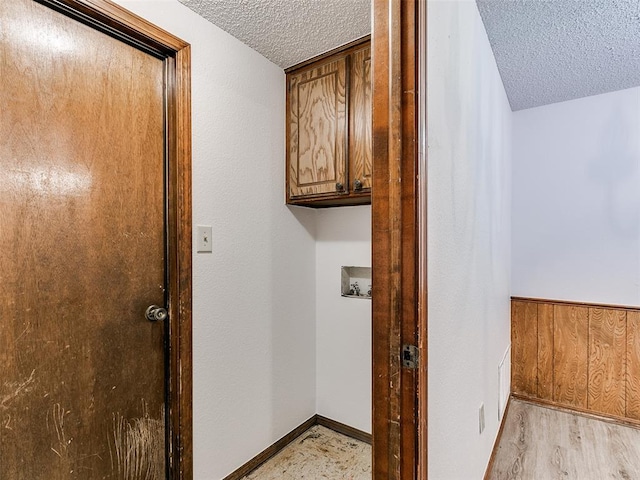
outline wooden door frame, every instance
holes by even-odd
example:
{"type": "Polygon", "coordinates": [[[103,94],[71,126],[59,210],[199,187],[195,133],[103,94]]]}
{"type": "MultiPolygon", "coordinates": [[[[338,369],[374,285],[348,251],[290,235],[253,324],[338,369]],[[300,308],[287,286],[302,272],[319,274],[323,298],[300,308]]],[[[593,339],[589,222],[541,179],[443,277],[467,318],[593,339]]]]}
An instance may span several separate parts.
{"type": "Polygon", "coordinates": [[[372,44],[373,66],[373,160],[374,184],[372,192],[373,338],[373,480],[427,480],[427,335],[426,242],[426,117],[425,106],[426,80],[426,0],[373,0],[373,25],[372,44]],[[401,361],[402,345],[418,346],[419,359],[417,369],[404,368],[401,361]]]}
{"type": "MultiPolygon", "coordinates": [[[[418,153],[418,47],[417,43],[418,5],[423,11],[427,0],[373,0],[373,33],[372,38],[373,72],[373,136],[374,182],[372,197],[372,256],[375,294],[373,300],[373,480],[392,480],[426,479],[426,335],[427,331],[426,288],[426,184],[425,180],[426,150],[420,163],[418,153]],[[404,343],[418,345],[421,355],[417,371],[402,368],[399,351],[404,343]]],[[[168,151],[170,170],[168,177],[169,201],[174,207],[169,210],[170,283],[169,386],[169,472],[172,479],[189,480],[193,478],[192,418],[191,257],[191,128],[190,105],[190,45],[107,0],[37,0],[111,34],[171,58],[173,75],[169,75],[169,140],[168,151]]]]}
{"type": "Polygon", "coordinates": [[[172,480],[191,480],[193,476],[192,389],[192,271],[191,136],[191,58],[190,45],[112,2],[108,0],[35,0],[51,8],[105,33],[165,60],[166,102],[165,108],[166,122],[166,141],[165,150],[167,162],[165,186],[167,193],[166,221],[168,286],[167,304],[169,312],[169,326],[166,336],[168,377],[167,382],[167,465],[168,477],[172,480]]]}

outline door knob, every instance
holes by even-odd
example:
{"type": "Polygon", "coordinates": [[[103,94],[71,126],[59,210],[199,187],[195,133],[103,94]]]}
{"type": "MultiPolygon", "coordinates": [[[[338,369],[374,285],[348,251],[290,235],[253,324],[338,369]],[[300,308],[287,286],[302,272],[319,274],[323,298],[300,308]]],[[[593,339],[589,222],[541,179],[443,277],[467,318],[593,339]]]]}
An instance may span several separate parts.
{"type": "Polygon", "coordinates": [[[354,190],[356,191],[360,191],[363,189],[363,185],[362,183],[359,179],[355,179],[354,182],[354,190]]]}
{"type": "Polygon", "coordinates": [[[164,321],[168,317],[168,313],[166,309],[162,307],[155,305],[151,305],[146,309],[145,316],[147,320],[152,321],[164,321]]]}

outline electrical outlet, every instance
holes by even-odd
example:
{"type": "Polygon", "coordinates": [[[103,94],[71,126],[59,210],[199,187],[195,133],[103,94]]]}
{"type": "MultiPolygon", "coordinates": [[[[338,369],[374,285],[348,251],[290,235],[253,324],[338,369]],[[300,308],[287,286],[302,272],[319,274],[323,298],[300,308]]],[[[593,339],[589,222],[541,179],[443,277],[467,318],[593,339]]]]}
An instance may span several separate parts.
{"type": "Polygon", "coordinates": [[[479,422],[479,434],[482,434],[485,428],[485,418],[484,407],[484,403],[482,403],[479,408],[479,418],[478,416],[479,422]]]}

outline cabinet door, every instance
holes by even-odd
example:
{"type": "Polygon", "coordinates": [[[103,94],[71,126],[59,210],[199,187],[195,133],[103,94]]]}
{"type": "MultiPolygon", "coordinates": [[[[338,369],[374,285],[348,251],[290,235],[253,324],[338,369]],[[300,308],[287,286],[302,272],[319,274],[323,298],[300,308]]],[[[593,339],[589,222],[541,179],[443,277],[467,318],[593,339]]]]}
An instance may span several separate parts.
{"type": "Polygon", "coordinates": [[[289,100],[288,123],[289,133],[288,158],[289,198],[328,194],[343,193],[347,190],[346,181],[346,139],[347,135],[346,108],[346,61],[344,56],[318,66],[289,76],[289,100]]]}
{"type": "Polygon", "coordinates": [[[351,101],[350,108],[350,147],[349,155],[351,188],[354,192],[371,190],[372,176],[372,118],[371,113],[372,109],[371,86],[371,52],[370,45],[355,51],[352,56],[351,84],[350,97],[351,101]]]}

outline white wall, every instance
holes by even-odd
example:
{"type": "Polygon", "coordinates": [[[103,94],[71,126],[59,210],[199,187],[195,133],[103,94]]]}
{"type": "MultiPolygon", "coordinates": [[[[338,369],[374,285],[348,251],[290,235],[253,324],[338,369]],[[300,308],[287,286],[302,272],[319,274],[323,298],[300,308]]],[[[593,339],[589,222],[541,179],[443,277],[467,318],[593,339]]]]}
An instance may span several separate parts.
{"type": "Polygon", "coordinates": [[[284,73],[280,68],[174,0],[117,0],[124,6],[192,44],[193,144],[193,223],[213,225],[213,254],[194,254],[193,288],[194,392],[194,463],[196,480],[219,480],[315,413],[315,212],[304,209],[289,209],[284,204],[284,124],[285,90],[284,73]]]}
{"type": "Polygon", "coordinates": [[[340,297],[341,266],[371,266],[371,209],[368,205],[325,209],[318,211],[316,235],[316,341],[317,363],[316,367],[317,409],[319,414],[367,432],[371,433],[371,300],[340,297]]]}
{"type": "Polygon", "coordinates": [[[513,258],[512,289],[514,295],[601,303],[640,305],[640,87],[521,111],[514,112],[513,215],[513,258]]]}
{"type": "Polygon", "coordinates": [[[510,332],[510,201],[511,111],[476,4],[472,1],[428,1],[428,198],[429,392],[429,478],[440,480],[457,479],[463,480],[482,479],[498,428],[498,365],[509,344],[510,332]],[[478,431],[478,410],[482,402],[485,406],[486,429],[481,436],[478,431]]]}

